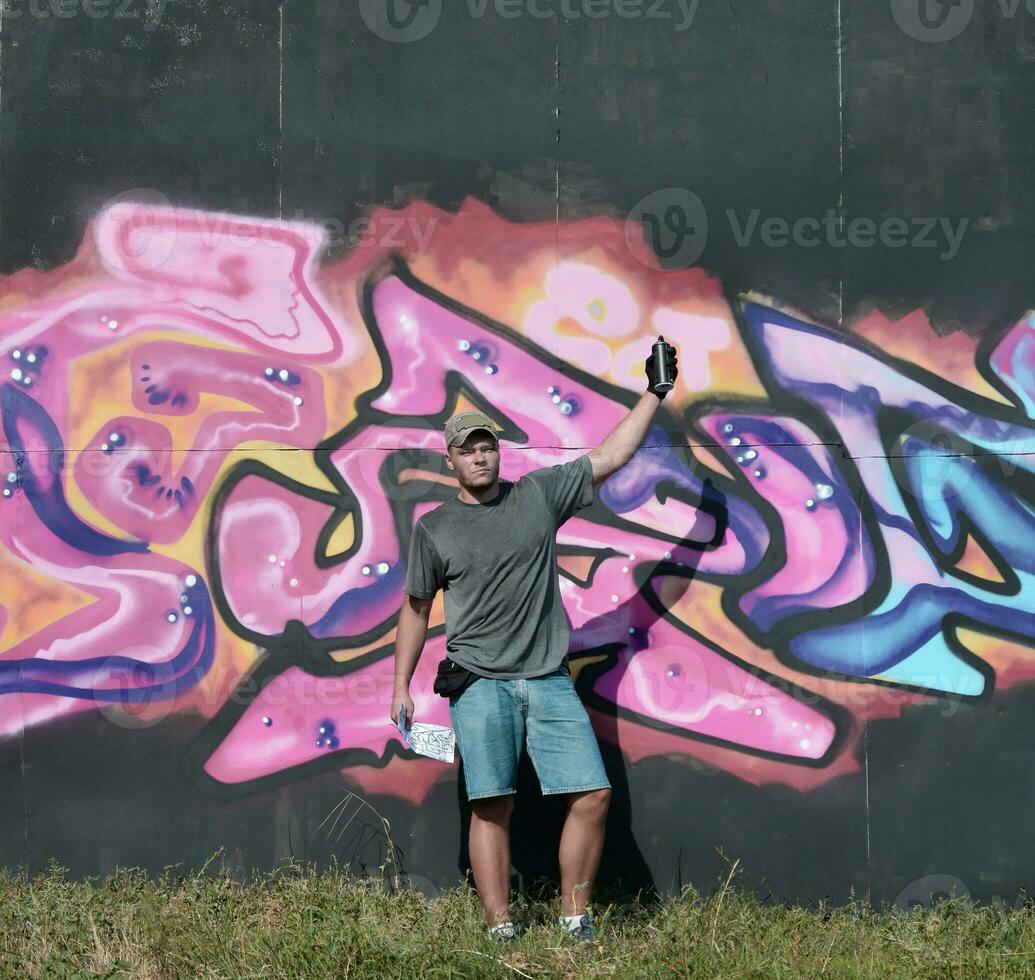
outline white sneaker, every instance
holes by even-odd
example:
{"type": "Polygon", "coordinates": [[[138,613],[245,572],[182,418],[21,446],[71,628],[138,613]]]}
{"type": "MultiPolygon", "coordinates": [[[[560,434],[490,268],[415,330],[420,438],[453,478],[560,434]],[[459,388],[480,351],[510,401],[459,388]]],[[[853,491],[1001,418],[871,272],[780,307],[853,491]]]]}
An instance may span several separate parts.
{"type": "Polygon", "coordinates": [[[596,935],[591,913],[587,912],[578,917],[558,917],[558,925],[566,929],[570,938],[583,942],[590,942],[595,941],[596,935]]]}
{"type": "Polygon", "coordinates": [[[521,932],[520,927],[512,921],[508,921],[489,928],[488,931],[489,938],[501,942],[509,943],[515,941],[520,936],[521,932]]]}

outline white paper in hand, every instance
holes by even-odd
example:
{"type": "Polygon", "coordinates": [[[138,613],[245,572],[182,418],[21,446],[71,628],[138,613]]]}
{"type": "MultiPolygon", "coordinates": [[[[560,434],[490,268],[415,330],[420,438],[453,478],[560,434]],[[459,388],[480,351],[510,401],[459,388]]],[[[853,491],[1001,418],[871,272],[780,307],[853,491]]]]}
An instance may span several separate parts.
{"type": "Polygon", "coordinates": [[[400,709],[398,727],[404,741],[415,753],[451,764],[454,760],[455,736],[453,729],[443,726],[417,722],[409,724],[404,711],[400,709]]]}

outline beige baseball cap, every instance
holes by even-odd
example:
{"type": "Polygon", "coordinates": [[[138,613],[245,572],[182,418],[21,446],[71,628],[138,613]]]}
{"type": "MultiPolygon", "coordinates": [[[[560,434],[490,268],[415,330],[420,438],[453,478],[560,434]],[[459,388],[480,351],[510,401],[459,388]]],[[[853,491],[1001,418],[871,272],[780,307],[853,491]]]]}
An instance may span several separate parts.
{"type": "Polygon", "coordinates": [[[498,441],[499,433],[491,419],[482,412],[474,410],[459,413],[451,417],[446,423],[444,429],[445,439],[447,448],[460,445],[472,432],[481,430],[489,433],[498,441]]]}

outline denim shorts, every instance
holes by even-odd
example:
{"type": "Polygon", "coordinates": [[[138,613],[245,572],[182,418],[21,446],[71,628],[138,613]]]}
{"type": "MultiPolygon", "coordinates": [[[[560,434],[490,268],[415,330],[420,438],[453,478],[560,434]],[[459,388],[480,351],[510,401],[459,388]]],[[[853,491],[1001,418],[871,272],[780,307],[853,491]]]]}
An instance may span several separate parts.
{"type": "Polygon", "coordinates": [[[541,677],[504,680],[481,677],[450,701],[450,715],[464,769],[468,800],[516,794],[518,768],[522,747],[526,745],[544,795],[580,792],[610,787],[590,720],[567,670],[563,667],[541,677]]]}

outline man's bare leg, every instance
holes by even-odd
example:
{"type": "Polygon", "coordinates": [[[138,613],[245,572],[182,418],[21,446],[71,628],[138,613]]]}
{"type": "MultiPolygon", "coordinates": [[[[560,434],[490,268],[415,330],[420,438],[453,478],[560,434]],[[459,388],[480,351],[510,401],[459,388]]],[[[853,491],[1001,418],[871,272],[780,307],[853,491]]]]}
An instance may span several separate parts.
{"type": "Polygon", "coordinates": [[[580,915],[586,911],[599,865],[603,846],[605,822],[611,796],[611,789],[602,789],[566,795],[568,810],[560,841],[559,860],[561,875],[561,914],[565,916],[580,915]]]}
{"type": "Polygon", "coordinates": [[[471,801],[472,812],[469,839],[469,855],[476,886],[489,927],[511,920],[509,905],[510,875],[510,852],[509,829],[516,796],[512,795],[490,797],[471,801]]]}

